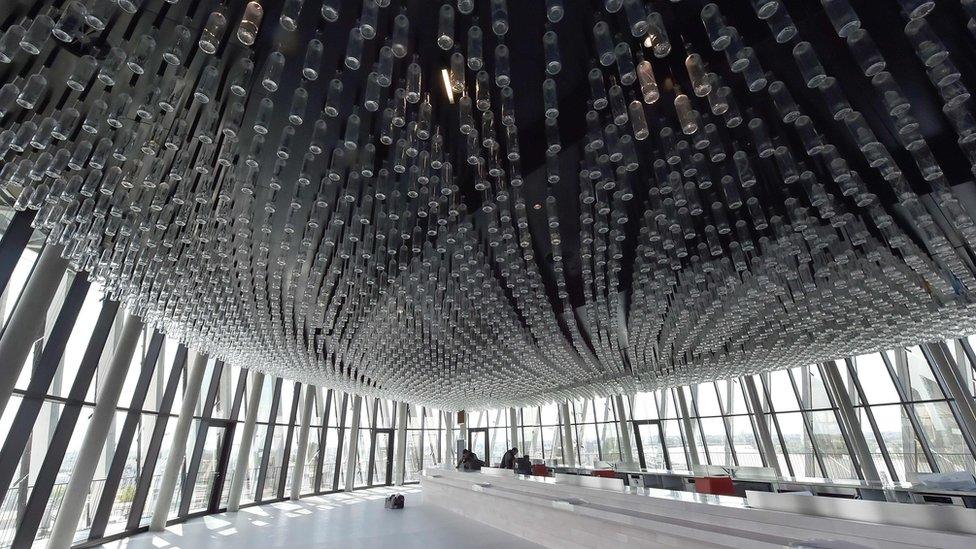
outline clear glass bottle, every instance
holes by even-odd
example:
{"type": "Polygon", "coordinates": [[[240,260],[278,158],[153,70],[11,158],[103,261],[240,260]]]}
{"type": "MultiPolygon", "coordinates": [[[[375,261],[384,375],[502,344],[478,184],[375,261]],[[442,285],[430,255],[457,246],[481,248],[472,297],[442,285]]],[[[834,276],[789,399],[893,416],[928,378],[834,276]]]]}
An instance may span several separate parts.
{"type": "Polygon", "coordinates": [[[238,40],[246,46],[251,46],[255,43],[263,18],[263,7],[257,0],[251,0],[246,6],[240,23],[238,27],[237,36],[238,40]]]}
{"type": "Polygon", "coordinates": [[[450,4],[446,3],[441,6],[439,13],[438,24],[437,45],[443,50],[448,51],[454,44],[454,9],[450,4]]]}
{"type": "Polygon", "coordinates": [[[221,11],[215,11],[210,14],[201,34],[198,44],[200,50],[207,54],[211,55],[215,54],[220,42],[223,37],[227,24],[226,16],[221,11]]]}

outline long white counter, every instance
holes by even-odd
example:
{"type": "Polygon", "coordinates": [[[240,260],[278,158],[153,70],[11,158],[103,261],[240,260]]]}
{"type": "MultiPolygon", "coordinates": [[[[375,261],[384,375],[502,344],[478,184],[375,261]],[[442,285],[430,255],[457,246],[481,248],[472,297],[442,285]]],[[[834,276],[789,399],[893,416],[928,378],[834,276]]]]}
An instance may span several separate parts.
{"type": "Polygon", "coordinates": [[[878,521],[855,520],[749,507],[744,498],[648,488],[597,488],[559,482],[550,478],[430,469],[421,476],[425,501],[548,547],[682,547],[775,547],[964,548],[976,548],[976,535],[965,533],[976,528],[976,511],[957,507],[928,527],[902,526],[919,522],[917,517],[902,517],[903,508],[934,507],[861,501],[846,501],[868,505],[878,521]]]}

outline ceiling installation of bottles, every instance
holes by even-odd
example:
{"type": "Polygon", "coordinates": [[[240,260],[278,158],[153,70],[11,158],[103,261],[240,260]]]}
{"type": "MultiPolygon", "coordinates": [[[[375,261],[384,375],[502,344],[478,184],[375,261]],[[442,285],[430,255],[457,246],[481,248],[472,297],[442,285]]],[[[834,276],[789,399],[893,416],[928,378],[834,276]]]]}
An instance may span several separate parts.
{"type": "Polygon", "coordinates": [[[263,0],[5,0],[0,8],[0,180],[3,202],[17,210],[36,211],[35,225],[65,256],[152,325],[235,364],[329,386],[451,408],[520,403],[678,384],[812,362],[976,330],[973,301],[976,228],[967,212],[976,147],[972,100],[976,0],[747,0],[713,3],[690,0],[263,0]]]}

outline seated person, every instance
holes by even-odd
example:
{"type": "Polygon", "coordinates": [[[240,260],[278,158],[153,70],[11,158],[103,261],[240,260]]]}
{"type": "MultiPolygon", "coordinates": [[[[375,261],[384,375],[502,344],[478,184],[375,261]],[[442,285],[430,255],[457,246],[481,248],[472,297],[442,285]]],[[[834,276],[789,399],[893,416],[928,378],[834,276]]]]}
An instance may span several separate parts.
{"type": "Polygon", "coordinates": [[[475,471],[480,470],[484,463],[483,461],[479,459],[475,453],[467,449],[463,449],[461,457],[456,467],[458,469],[465,471],[475,471]]]}
{"type": "Polygon", "coordinates": [[[528,455],[524,455],[524,456],[515,460],[515,469],[517,474],[524,475],[531,475],[532,463],[528,455]]]}
{"type": "Polygon", "coordinates": [[[515,466],[515,461],[517,457],[518,450],[517,447],[513,447],[504,454],[502,458],[500,467],[504,469],[513,469],[515,466]]]}

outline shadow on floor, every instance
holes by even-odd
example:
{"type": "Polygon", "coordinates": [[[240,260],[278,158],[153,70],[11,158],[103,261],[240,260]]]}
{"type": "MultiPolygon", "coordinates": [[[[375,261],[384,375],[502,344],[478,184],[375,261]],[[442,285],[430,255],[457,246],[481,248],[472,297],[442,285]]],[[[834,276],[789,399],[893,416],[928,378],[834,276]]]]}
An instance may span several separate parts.
{"type": "Polygon", "coordinates": [[[478,549],[502,548],[509,549],[534,548],[538,546],[502,531],[471,521],[444,509],[424,503],[421,488],[416,486],[378,488],[306,498],[296,502],[283,502],[245,508],[237,513],[211,515],[171,526],[161,533],[145,533],[102,545],[106,549],[240,549],[359,548],[478,549]],[[386,496],[398,492],[405,495],[406,505],[403,510],[388,510],[383,507],[386,496]]]}

